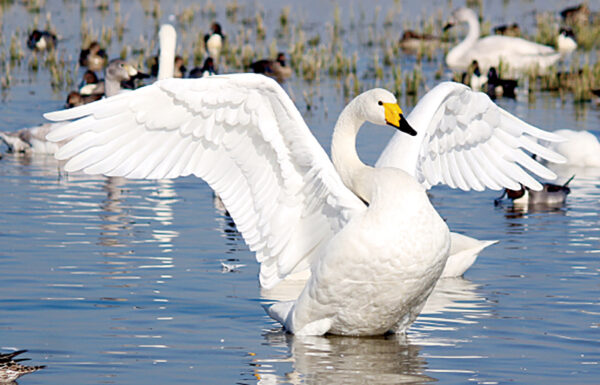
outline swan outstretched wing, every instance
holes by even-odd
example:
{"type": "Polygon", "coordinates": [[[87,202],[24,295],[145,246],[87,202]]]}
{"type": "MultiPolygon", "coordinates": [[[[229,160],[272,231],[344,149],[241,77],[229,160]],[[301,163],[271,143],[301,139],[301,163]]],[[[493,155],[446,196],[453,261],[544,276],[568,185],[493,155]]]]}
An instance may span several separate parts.
{"type": "Polygon", "coordinates": [[[520,189],[519,183],[539,191],[543,187],[528,172],[544,179],[553,179],[557,176],[528,155],[533,154],[553,162],[564,162],[564,157],[537,143],[539,139],[554,142],[563,140],[559,136],[539,129],[530,125],[497,106],[486,94],[474,91],[460,83],[446,82],[437,86],[422,98],[407,118],[412,127],[418,132],[416,137],[395,134],[382,153],[376,164],[377,167],[398,167],[413,175],[428,188],[437,184],[446,184],[453,188],[482,191],[486,188],[498,190],[503,188],[520,189]]]}
{"type": "Polygon", "coordinates": [[[73,109],[46,114],[46,118],[53,120],[80,119],[52,132],[47,138],[54,141],[69,140],[55,156],[59,159],[69,159],[65,166],[66,171],[82,170],[87,173],[153,179],[172,178],[193,174],[205,180],[221,198],[247,243],[261,264],[260,280],[263,287],[272,287],[286,275],[305,270],[331,237],[356,211],[365,209],[364,205],[342,182],[325,152],[311,133],[292,101],[275,81],[261,75],[238,74],[200,79],[165,79],[135,91],[73,109]]]}

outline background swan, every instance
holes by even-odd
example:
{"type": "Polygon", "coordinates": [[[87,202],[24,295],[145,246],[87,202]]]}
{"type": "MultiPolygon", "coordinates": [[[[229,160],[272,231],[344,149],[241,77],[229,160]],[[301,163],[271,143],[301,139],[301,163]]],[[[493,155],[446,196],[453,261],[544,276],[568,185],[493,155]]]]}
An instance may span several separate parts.
{"type": "Polygon", "coordinates": [[[557,152],[566,158],[566,165],[578,167],[600,167],[600,143],[595,135],[587,131],[578,131],[566,129],[556,130],[556,134],[564,137],[566,141],[558,143],[550,143],[549,145],[557,152]]]}
{"type": "Polygon", "coordinates": [[[466,22],[469,28],[468,33],[464,40],[449,51],[446,57],[446,63],[453,71],[465,71],[473,60],[477,60],[481,69],[485,74],[491,66],[498,68],[501,62],[508,67],[508,72],[511,76],[536,67],[542,72],[555,63],[561,58],[561,54],[552,47],[528,41],[522,38],[498,35],[491,35],[480,39],[480,28],[478,19],[474,11],[468,8],[461,8],[454,11],[448,23],[447,27],[460,22],[466,22]]]}
{"type": "Polygon", "coordinates": [[[365,120],[382,125],[387,123],[415,134],[403,118],[392,94],[380,89],[361,94],[343,110],[334,131],[332,149],[333,166],[287,95],[276,82],[260,75],[242,74],[195,79],[167,79],[132,92],[73,109],[47,114],[48,118],[61,120],[83,118],[50,133],[49,140],[71,140],[55,155],[60,159],[69,159],[64,169],[140,178],[169,178],[192,174],[204,178],[222,199],[242,235],[261,263],[260,280],[263,287],[272,287],[287,275],[310,268],[312,272],[305,289],[296,302],[276,305],[268,311],[292,332],[300,334],[322,334],[327,333],[365,335],[404,330],[415,318],[442,272],[451,245],[447,226],[430,204],[424,189],[412,176],[393,168],[371,168],[359,161],[355,146],[356,133],[365,120]]]}

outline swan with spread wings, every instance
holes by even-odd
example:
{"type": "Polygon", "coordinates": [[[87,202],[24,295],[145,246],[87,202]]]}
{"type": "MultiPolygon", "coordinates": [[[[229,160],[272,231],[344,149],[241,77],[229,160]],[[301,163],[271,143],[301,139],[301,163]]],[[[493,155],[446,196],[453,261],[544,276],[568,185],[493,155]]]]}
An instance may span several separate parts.
{"type": "MultiPolygon", "coordinates": [[[[310,269],[310,275],[300,296],[295,301],[275,303],[267,311],[292,333],[315,335],[329,333],[349,335],[370,335],[404,331],[416,317],[441,274],[449,254],[451,240],[448,228],[431,204],[415,170],[406,171],[395,167],[369,167],[359,160],[355,144],[358,130],[365,121],[397,127],[405,135],[421,139],[430,135],[412,128],[391,93],[381,89],[370,90],[358,96],[342,111],[334,128],[330,160],[309,130],[292,101],[276,82],[261,75],[237,74],[198,79],[166,79],[130,93],[73,109],[46,114],[50,120],[79,119],[49,134],[51,141],[69,140],[56,155],[60,159],[69,159],[64,169],[135,178],[170,178],[193,174],[202,178],[219,194],[245,240],[260,262],[260,284],[269,289],[286,277],[310,269]]],[[[498,157],[512,164],[507,175],[490,177],[461,164],[488,184],[488,179],[536,184],[515,162],[543,177],[550,172],[529,159],[521,149],[534,150],[542,157],[553,158],[555,154],[530,144],[524,137],[530,135],[556,141],[553,135],[529,126],[499,109],[488,99],[488,109],[497,112],[489,127],[480,127],[489,136],[464,134],[462,140],[452,139],[466,151],[478,149],[494,169],[498,157]],[[505,129],[500,115],[510,117],[517,126],[505,129]],[[499,155],[487,153],[489,141],[501,151],[499,155]]],[[[466,98],[459,95],[429,106],[435,119],[441,119],[436,110],[445,111],[466,98]]],[[[444,168],[442,162],[432,162],[423,169],[444,168]]],[[[451,174],[469,172],[457,167],[451,174]]],[[[457,128],[466,129],[456,118],[457,128]]]]}

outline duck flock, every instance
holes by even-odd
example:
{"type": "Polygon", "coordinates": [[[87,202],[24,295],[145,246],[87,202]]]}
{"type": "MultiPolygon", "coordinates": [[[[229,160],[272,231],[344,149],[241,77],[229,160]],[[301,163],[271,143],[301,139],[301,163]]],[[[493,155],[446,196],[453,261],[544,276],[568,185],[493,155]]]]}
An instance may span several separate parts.
{"type": "MultiPolygon", "coordinates": [[[[445,31],[467,24],[466,35],[460,42],[448,45],[444,63],[460,82],[440,81],[422,97],[409,114],[403,111],[395,94],[380,87],[356,93],[339,116],[332,133],[331,158],[316,140],[283,85],[300,70],[289,65],[290,53],[278,52],[273,58],[251,60],[245,73],[223,73],[223,49],[233,37],[225,35],[220,23],[213,22],[203,39],[204,65],[187,70],[184,58],[176,55],[177,29],[171,24],[162,24],[158,35],[159,55],[149,59],[148,75],[126,60],[110,58],[97,40],[80,49],[79,64],[85,71],[77,89],[69,92],[63,110],[45,114],[45,124],[0,133],[10,153],[50,154],[65,162],[64,171],[133,178],[160,179],[194,175],[206,181],[219,197],[260,265],[259,281],[262,288],[273,289],[286,280],[301,280],[305,283],[297,298],[268,306],[267,312],[289,332],[300,335],[339,334],[357,336],[404,332],[418,315],[438,280],[463,275],[483,249],[495,243],[452,232],[428,199],[427,189],[440,184],[467,191],[500,190],[517,204],[564,204],[572,178],[555,185],[552,164],[572,164],[579,167],[600,167],[600,145],[593,133],[568,130],[549,132],[529,124],[496,105],[492,99],[517,96],[523,77],[548,75],[578,47],[566,22],[557,32],[554,47],[524,39],[517,24],[495,28],[496,33],[483,37],[480,19],[472,8],[459,8],[447,16],[445,31]],[[365,121],[396,132],[373,167],[362,163],[356,151],[356,136],[365,121]]],[[[407,56],[428,46],[448,44],[447,37],[406,30],[397,43],[407,56]]],[[[26,42],[30,49],[39,51],[56,49],[62,42],[51,32],[34,30],[26,42]]],[[[584,20],[573,10],[564,13],[565,20],[584,20]]],[[[16,367],[15,353],[1,356],[16,367]]]]}

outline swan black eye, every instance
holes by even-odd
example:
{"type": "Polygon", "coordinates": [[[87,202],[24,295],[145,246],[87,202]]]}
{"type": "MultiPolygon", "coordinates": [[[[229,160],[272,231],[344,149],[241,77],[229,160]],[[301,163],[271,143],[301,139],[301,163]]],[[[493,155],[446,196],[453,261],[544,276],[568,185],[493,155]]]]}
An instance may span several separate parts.
{"type": "Polygon", "coordinates": [[[378,105],[383,105],[383,102],[382,101],[378,101],[378,105]]]}

